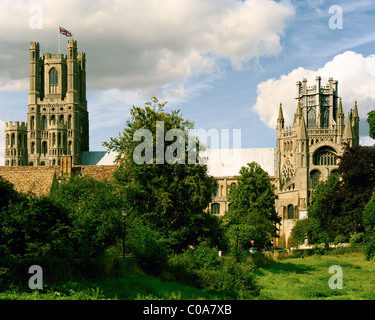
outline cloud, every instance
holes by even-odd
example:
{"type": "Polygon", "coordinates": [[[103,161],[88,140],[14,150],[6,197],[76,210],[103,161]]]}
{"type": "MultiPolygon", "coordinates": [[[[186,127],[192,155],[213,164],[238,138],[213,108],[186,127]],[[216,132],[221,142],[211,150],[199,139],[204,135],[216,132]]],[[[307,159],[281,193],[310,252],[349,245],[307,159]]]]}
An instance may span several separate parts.
{"type": "Polygon", "coordinates": [[[4,166],[5,162],[4,160],[5,154],[5,133],[4,135],[5,129],[5,122],[0,120],[0,166],[4,166]]]}
{"type": "Polygon", "coordinates": [[[361,120],[360,125],[360,135],[364,136],[368,135],[366,124],[367,113],[375,107],[375,92],[373,88],[375,87],[375,55],[370,55],[365,57],[361,54],[351,51],[347,51],[336,56],[321,68],[315,71],[305,69],[301,67],[293,70],[289,74],[280,76],[280,79],[270,79],[259,84],[257,88],[257,100],[253,108],[263,122],[271,128],[275,128],[278,114],[279,104],[282,102],[285,121],[287,126],[292,125],[292,121],[296,110],[296,82],[301,80],[306,77],[308,81],[308,85],[315,85],[315,76],[321,76],[323,86],[327,82],[329,77],[332,77],[339,82],[338,93],[342,100],[345,115],[354,107],[355,101],[357,101],[359,114],[361,120]]]}
{"type": "MultiPolygon", "coordinates": [[[[59,1],[55,0],[29,2],[25,0],[3,0],[0,4],[0,42],[2,46],[2,52],[0,56],[0,90],[27,90],[28,84],[27,64],[29,42],[33,40],[40,42],[42,52],[57,52],[57,29],[60,25],[73,32],[78,42],[79,50],[87,52],[88,90],[104,90],[112,88],[141,91],[154,94],[173,83],[179,89],[173,93],[184,94],[183,86],[190,77],[213,74],[220,71],[222,61],[229,61],[233,68],[241,69],[243,63],[257,57],[277,55],[282,49],[280,40],[288,20],[294,16],[295,10],[289,1],[253,0],[242,1],[230,0],[99,0],[95,1],[87,0],[78,1],[72,0],[59,1]],[[33,24],[42,18],[42,30],[28,28],[31,20],[33,24]],[[40,8],[41,16],[37,15],[36,11],[28,12],[32,6],[40,8]]],[[[61,37],[62,53],[66,52],[66,37],[61,37]]]]}

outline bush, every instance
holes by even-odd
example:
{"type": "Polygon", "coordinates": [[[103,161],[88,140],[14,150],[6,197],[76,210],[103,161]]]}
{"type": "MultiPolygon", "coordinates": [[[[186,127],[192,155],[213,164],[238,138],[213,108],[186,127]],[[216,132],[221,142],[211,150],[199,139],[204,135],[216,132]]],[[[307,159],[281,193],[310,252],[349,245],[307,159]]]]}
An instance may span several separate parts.
{"type": "Polygon", "coordinates": [[[340,244],[338,243],[343,243],[347,241],[347,237],[346,237],[343,235],[337,235],[334,240],[333,243],[336,245],[340,244]]]}
{"type": "Polygon", "coordinates": [[[211,269],[215,267],[219,264],[218,253],[219,250],[215,247],[211,248],[203,242],[202,242],[198,244],[198,246],[193,250],[188,250],[184,251],[183,255],[184,255],[190,259],[193,263],[195,268],[198,268],[211,269]]]}
{"type": "Polygon", "coordinates": [[[325,253],[325,248],[317,246],[316,245],[313,249],[314,255],[324,255],[325,253]]]}
{"type": "Polygon", "coordinates": [[[146,225],[139,223],[133,223],[129,231],[130,235],[127,243],[129,248],[129,250],[137,264],[145,271],[152,274],[159,274],[167,263],[170,250],[167,241],[157,232],[146,225]]]}

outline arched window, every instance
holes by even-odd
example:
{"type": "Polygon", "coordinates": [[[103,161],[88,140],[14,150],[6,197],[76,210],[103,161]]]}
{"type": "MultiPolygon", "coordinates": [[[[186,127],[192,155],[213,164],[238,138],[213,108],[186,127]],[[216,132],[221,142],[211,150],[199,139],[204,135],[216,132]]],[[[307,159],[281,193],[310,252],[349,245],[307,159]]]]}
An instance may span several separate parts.
{"type": "Polygon", "coordinates": [[[34,130],[35,128],[35,118],[33,115],[30,119],[30,130],[34,130]]]}
{"type": "Polygon", "coordinates": [[[68,128],[69,130],[72,126],[72,117],[70,114],[68,117],[68,128]]]}
{"type": "Polygon", "coordinates": [[[31,154],[34,154],[35,150],[35,144],[33,141],[31,144],[31,154]]]}
{"type": "Polygon", "coordinates": [[[307,121],[308,122],[307,124],[308,128],[315,128],[316,126],[316,112],[315,107],[312,107],[308,109],[307,118],[308,118],[307,121]]]}
{"type": "Polygon", "coordinates": [[[13,147],[15,143],[15,135],[13,132],[11,135],[11,147],[13,147]]]}
{"type": "Polygon", "coordinates": [[[288,205],[287,211],[288,213],[288,219],[294,219],[294,210],[293,205],[288,205]]]}
{"type": "Polygon", "coordinates": [[[59,121],[60,123],[64,123],[64,115],[60,115],[59,117],[59,121]]]}
{"type": "Polygon", "coordinates": [[[52,68],[49,72],[49,77],[50,93],[57,93],[58,83],[58,73],[56,69],[54,68],[52,68]]]}
{"type": "Polygon", "coordinates": [[[329,126],[329,108],[327,107],[323,107],[322,114],[322,127],[324,128],[328,128],[329,126]]]}
{"type": "Polygon", "coordinates": [[[6,137],[6,146],[9,146],[10,141],[9,138],[9,134],[7,134],[6,137]]]}
{"type": "Polygon", "coordinates": [[[329,147],[325,147],[325,148],[320,149],[314,154],[313,159],[313,164],[316,165],[322,165],[326,166],[337,165],[337,158],[336,153],[334,149],[329,147]]]}
{"type": "Polygon", "coordinates": [[[50,118],[50,124],[53,125],[57,122],[56,121],[55,115],[52,115],[50,118]]]}
{"type": "Polygon", "coordinates": [[[214,203],[212,204],[211,205],[211,213],[216,215],[220,214],[220,204],[218,203],[214,203]]]}
{"type": "Polygon", "coordinates": [[[42,130],[47,130],[47,118],[48,117],[44,116],[42,118],[42,130]]]}
{"type": "Polygon", "coordinates": [[[313,170],[310,174],[310,188],[313,189],[319,184],[320,178],[320,171],[318,170],[313,170]]]}
{"type": "Polygon", "coordinates": [[[45,140],[42,144],[42,153],[45,157],[48,151],[47,150],[48,148],[47,147],[47,143],[45,140]]]}

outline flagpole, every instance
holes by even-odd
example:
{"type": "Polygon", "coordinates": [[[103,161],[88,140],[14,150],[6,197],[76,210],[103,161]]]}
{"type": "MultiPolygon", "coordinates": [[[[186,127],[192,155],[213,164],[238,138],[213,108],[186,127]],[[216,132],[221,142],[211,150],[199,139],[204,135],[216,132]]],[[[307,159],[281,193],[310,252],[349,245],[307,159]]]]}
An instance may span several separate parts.
{"type": "Polygon", "coordinates": [[[60,54],[61,48],[61,41],[60,32],[60,28],[59,26],[58,33],[58,54],[60,54]]]}

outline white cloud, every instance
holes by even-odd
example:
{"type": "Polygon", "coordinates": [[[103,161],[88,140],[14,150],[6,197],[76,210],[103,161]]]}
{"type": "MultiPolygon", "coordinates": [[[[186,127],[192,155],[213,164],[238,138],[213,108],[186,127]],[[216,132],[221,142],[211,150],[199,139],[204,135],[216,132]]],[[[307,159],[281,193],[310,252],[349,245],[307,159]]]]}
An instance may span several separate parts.
{"type": "MultiPolygon", "coordinates": [[[[336,56],[321,68],[315,71],[302,68],[295,69],[286,75],[282,75],[279,79],[270,79],[259,84],[257,88],[258,92],[257,100],[253,108],[259,115],[261,120],[271,128],[275,128],[278,114],[279,104],[282,103],[285,121],[286,126],[292,125],[292,121],[296,110],[296,82],[301,80],[306,77],[308,81],[308,85],[315,85],[315,76],[321,76],[323,85],[327,82],[329,77],[333,77],[339,83],[338,93],[342,100],[345,115],[354,107],[355,102],[357,100],[362,132],[366,124],[367,113],[375,108],[375,55],[370,55],[366,57],[360,54],[351,51],[347,51],[336,56]]],[[[361,135],[366,136],[365,131],[361,135]]]]}
{"type": "MultiPolygon", "coordinates": [[[[294,16],[295,10],[289,1],[253,0],[242,1],[230,0],[100,0],[62,1],[54,0],[29,2],[25,0],[3,0],[0,4],[0,41],[3,51],[0,57],[0,90],[26,90],[28,83],[28,46],[30,41],[35,40],[39,41],[43,51],[57,52],[57,29],[59,24],[74,33],[78,42],[79,50],[87,53],[88,82],[89,90],[114,88],[143,91],[149,94],[176,82],[180,96],[184,94],[183,86],[189,77],[210,74],[220,71],[220,61],[224,59],[229,60],[234,68],[239,69],[243,63],[257,57],[275,55],[282,50],[280,39],[288,19],[294,16]],[[31,5],[40,5],[43,13],[43,30],[29,30],[29,19],[34,18],[29,12],[31,5]]],[[[62,36],[62,53],[66,52],[66,37],[62,36]]]]}
{"type": "Polygon", "coordinates": [[[5,162],[4,160],[5,154],[5,133],[4,135],[5,129],[5,122],[1,120],[0,121],[0,166],[4,166],[5,162]]]}
{"type": "Polygon", "coordinates": [[[360,137],[360,144],[364,146],[374,146],[375,144],[375,140],[368,136],[363,136],[365,137],[360,137]]]}

